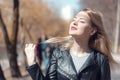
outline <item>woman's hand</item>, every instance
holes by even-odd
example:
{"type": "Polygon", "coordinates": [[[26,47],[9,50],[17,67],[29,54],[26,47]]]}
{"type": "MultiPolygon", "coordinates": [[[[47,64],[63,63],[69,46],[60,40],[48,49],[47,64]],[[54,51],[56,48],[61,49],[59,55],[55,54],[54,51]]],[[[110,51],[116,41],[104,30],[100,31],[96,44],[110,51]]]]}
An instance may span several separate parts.
{"type": "Polygon", "coordinates": [[[29,66],[35,63],[36,54],[35,53],[35,46],[37,45],[33,44],[26,44],[25,47],[25,52],[27,59],[28,64],[29,66]]]}

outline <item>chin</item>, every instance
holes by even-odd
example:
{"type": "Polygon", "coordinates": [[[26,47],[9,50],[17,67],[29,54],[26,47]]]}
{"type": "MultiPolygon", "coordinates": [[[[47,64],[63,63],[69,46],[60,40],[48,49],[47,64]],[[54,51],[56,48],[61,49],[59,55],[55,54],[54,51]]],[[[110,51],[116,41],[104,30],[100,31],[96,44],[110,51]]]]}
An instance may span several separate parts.
{"type": "Polygon", "coordinates": [[[69,31],[69,35],[72,35],[70,36],[75,35],[81,35],[76,32],[72,32],[74,31],[70,32],[69,31]]]}
{"type": "Polygon", "coordinates": [[[82,37],[84,35],[79,33],[73,32],[69,32],[69,36],[70,35],[73,37],[82,37]]]}
{"type": "Polygon", "coordinates": [[[81,35],[70,33],[69,35],[73,36],[71,37],[77,37],[81,35]]]}

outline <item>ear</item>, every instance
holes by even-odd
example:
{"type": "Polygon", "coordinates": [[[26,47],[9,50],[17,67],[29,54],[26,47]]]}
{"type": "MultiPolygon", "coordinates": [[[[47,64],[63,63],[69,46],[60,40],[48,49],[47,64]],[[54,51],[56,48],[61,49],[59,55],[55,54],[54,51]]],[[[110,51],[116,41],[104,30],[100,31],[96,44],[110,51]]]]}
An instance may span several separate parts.
{"type": "Polygon", "coordinates": [[[96,28],[92,28],[90,35],[94,35],[97,31],[97,29],[96,28]]]}

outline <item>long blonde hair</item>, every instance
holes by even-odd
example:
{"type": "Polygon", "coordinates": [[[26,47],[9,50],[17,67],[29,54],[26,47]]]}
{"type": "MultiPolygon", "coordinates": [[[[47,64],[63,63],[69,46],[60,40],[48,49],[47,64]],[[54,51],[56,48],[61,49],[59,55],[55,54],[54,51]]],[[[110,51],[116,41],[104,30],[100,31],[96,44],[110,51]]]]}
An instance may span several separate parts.
{"type": "MultiPolygon", "coordinates": [[[[92,27],[95,27],[97,31],[96,32],[95,34],[90,37],[88,46],[91,48],[96,50],[107,56],[108,56],[108,58],[110,62],[114,62],[113,57],[112,59],[111,51],[110,42],[108,38],[104,29],[104,26],[103,25],[101,13],[97,12],[94,11],[88,8],[81,10],[82,11],[86,12],[89,16],[91,20],[91,23],[92,27]]],[[[51,43],[62,42],[66,42],[64,43],[69,42],[69,40],[73,37],[70,36],[66,36],[68,37],[58,37],[52,38],[46,41],[46,42],[51,43]]]]}

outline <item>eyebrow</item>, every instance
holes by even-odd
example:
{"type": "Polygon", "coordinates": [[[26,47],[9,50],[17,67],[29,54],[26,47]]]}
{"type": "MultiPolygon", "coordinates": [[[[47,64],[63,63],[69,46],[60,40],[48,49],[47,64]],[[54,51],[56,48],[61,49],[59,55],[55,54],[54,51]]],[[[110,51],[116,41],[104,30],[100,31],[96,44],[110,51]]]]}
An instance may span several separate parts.
{"type": "Polygon", "coordinates": [[[79,14],[74,17],[78,17],[82,16],[82,18],[89,18],[87,16],[80,14],[79,14]]]}
{"type": "Polygon", "coordinates": [[[78,19],[84,19],[87,20],[85,18],[81,18],[81,17],[78,19]]]}
{"type": "MultiPolygon", "coordinates": [[[[79,16],[75,16],[74,18],[84,19],[85,19],[85,17],[81,17],[79,18],[79,16]]],[[[87,18],[87,17],[86,16],[86,18],[87,18]]]]}
{"type": "Polygon", "coordinates": [[[80,17],[79,20],[83,20],[87,21],[87,19],[83,17],[80,17]]]}

